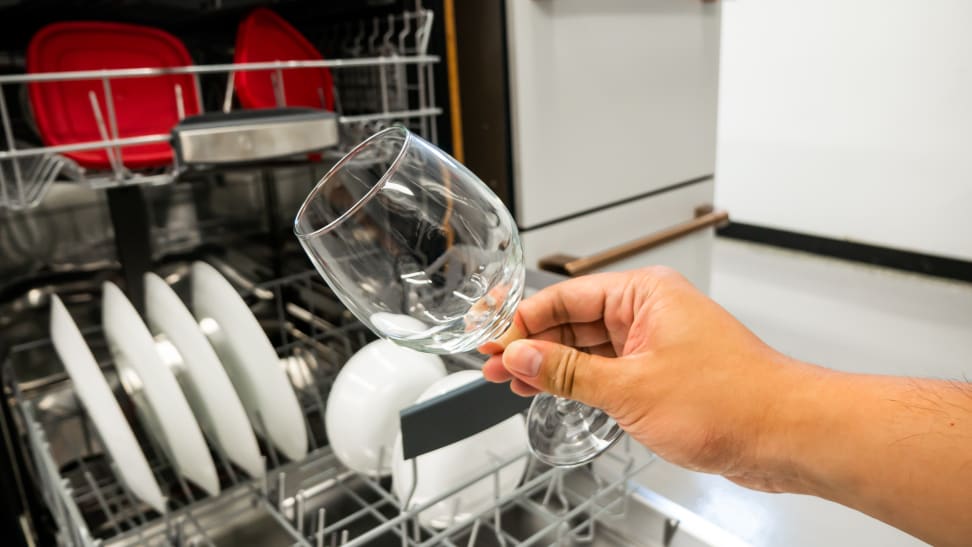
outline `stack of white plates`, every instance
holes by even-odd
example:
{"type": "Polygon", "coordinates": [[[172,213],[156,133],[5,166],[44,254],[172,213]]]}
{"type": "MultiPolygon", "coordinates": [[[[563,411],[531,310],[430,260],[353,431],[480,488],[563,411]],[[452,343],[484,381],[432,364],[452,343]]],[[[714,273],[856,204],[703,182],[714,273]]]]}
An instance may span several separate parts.
{"type": "MultiPolygon", "coordinates": [[[[266,334],[236,290],[213,267],[200,262],[193,265],[192,291],[194,316],[166,282],[154,274],[145,275],[146,324],[118,286],[107,282],[103,288],[102,319],[104,331],[121,383],[135,404],[138,418],[156,448],[160,449],[176,472],[212,496],[219,493],[220,486],[215,464],[205,439],[210,439],[213,448],[254,478],[264,477],[265,469],[254,429],[289,459],[300,460],[307,454],[307,440],[304,419],[295,393],[266,334]]],[[[139,499],[160,513],[166,511],[166,500],[135,437],[92,354],[63,303],[55,295],[51,305],[50,327],[53,344],[124,485],[139,499]]]]}

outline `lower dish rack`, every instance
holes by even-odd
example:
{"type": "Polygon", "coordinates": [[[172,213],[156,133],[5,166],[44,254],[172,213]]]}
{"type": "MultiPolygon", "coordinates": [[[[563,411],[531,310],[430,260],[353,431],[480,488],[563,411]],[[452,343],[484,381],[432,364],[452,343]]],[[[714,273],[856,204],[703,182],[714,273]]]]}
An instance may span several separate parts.
{"type": "MultiPolygon", "coordinates": [[[[49,354],[49,359],[57,362],[49,340],[43,339],[15,346],[4,364],[4,376],[12,401],[27,466],[57,527],[56,541],[63,545],[389,545],[418,546],[587,544],[612,520],[624,517],[630,506],[631,478],[653,460],[626,440],[602,457],[604,464],[565,470],[543,466],[526,451],[500,462],[421,506],[396,497],[389,480],[356,473],[342,466],[328,446],[324,424],[325,403],[332,381],[342,364],[374,337],[342,307],[312,270],[248,288],[248,298],[274,344],[302,405],[311,449],[304,460],[286,463],[268,444],[261,442],[268,474],[262,479],[251,479],[214,450],[222,491],[210,498],[178,476],[157,447],[136,426],[136,435],[169,500],[167,513],[159,514],[138,501],[119,480],[65,375],[56,373],[43,380],[17,380],[17,362],[27,355],[49,354]],[[440,530],[424,526],[416,515],[475,482],[492,479],[495,493],[489,508],[440,530]],[[525,459],[529,462],[519,486],[511,492],[499,491],[499,470],[525,459]]],[[[453,370],[479,367],[481,360],[469,355],[447,356],[447,367],[453,370]]],[[[83,332],[93,349],[105,346],[99,330],[91,327],[83,332]]],[[[128,413],[132,405],[109,372],[109,380],[128,413]]],[[[95,351],[104,370],[107,358],[95,351]]]]}

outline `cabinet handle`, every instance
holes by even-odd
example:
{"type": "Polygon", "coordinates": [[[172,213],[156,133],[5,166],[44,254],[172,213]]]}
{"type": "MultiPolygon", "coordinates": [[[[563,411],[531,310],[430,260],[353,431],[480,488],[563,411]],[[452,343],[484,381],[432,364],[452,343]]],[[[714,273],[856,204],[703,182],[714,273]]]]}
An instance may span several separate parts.
{"type": "Polygon", "coordinates": [[[712,226],[721,226],[728,223],[729,215],[726,210],[715,210],[710,206],[702,206],[695,209],[696,217],[688,222],[669,227],[649,235],[586,257],[579,257],[563,254],[558,254],[545,257],[539,261],[540,269],[568,276],[580,276],[656,247],[668,242],[712,226]]]}

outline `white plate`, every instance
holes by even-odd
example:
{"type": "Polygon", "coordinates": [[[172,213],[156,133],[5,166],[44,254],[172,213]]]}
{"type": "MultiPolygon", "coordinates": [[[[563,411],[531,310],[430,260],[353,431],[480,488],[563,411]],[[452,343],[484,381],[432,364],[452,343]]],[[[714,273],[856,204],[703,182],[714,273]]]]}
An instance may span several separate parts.
{"type": "Polygon", "coordinates": [[[95,359],[62,301],[55,294],[51,299],[50,331],[54,347],[74,385],[76,394],[84,406],[117,470],[119,477],[136,496],[160,513],[164,513],[166,501],[145,457],[140,448],[137,441],[95,359]]]}
{"type": "Polygon", "coordinates": [[[349,469],[373,476],[387,476],[391,471],[392,449],[399,426],[399,411],[414,402],[419,395],[433,383],[447,375],[442,359],[435,355],[422,353],[402,347],[388,340],[378,340],[368,344],[355,353],[342,368],[336,377],[327,400],[325,422],[328,438],[336,457],[349,469]]]}
{"type": "MultiPolygon", "coordinates": [[[[516,415],[472,436],[416,458],[418,481],[409,504],[411,508],[427,503],[492,468],[500,462],[528,451],[528,441],[524,418],[520,415],[516,415]]],[[[441,530],[459,521],[467,520],[492,506],[495,494],[494,476],[490,474],[419,513],[418,518],[423,525],[441,530]]],[[[401,502],[405,503],[413,484],[412,461],[403,459],[401,432],[395,442],[392,472],[394,492],[401,502]]],[[[482,377],[481,371],[469,370],[452,374],[438,381],[427,389],[415,402],[422,402],[455,389],[482,377]]],[[[499,496],[505,496],[514,490],[521,480],[527,464],[527,455],[505,466],[499,472],[499,496]]]]}
{"type": "Polygon", "coordinates": [[[161,360],[150,332],[135,309],[121,290],[114,283],[106,282],[103,287],[103,301],[102,318],[105,335],[121,380],[134,402],[149,432],[171,461],[176,472],[199,486],[211,495],[219,494],[219,482],[211,455],[191,410],[172,372],[161,360]]]}
{"type": "Polygon", "coordinates": [[[202,262],[195,262],[192,267],[192,310],[223,364],[253,424],[259,433],[269,436],[269,440],[288,458],[295,461],[303,459],[307,452],[307,439],[304,418],[295,393],[272,345],[249,308],[234,288],[214,267],[202,262]]]}
{"type": "Polygon", "coordinates": [[[175,369],[176,377],[203,431],[213,443],[228,459],[242,468],[252,477],[264,477],[265,470],[257,442],[243,406],[215,352],[203,334],[192,315],[172,288],[161,278],[152,272],[144,276],[147,321],[153,332],[163,334],[179,353],[180,367],[175,369]]]}

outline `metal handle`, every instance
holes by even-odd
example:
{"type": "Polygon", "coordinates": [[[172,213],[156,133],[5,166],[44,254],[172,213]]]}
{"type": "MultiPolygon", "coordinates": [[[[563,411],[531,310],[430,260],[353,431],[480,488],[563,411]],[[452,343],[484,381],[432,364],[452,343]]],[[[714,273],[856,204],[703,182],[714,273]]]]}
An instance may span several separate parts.
{"type": "Polygon", "coordinates": [[[696,217],[690,221],[670,227],[644,237],[586,257],[579,257],[563,254],[558,254],[545,257],[539,261],[539,267],[544,270],[568,276],[580,276],[656,247],[673,240],[712,226],[722,226],[729,221],[729,213],[724,210],[715,210],[710,206],[701,206],[696,209],[696,217]]]}

